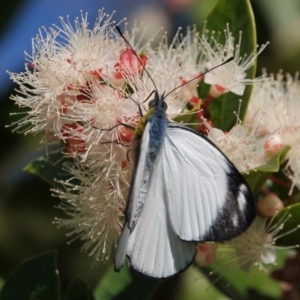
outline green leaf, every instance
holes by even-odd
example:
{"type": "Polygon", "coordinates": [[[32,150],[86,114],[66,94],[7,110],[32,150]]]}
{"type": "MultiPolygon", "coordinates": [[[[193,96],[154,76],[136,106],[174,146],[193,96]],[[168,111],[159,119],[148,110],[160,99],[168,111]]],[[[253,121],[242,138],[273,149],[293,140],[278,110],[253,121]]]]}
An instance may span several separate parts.
{"type": "MultiPolygon", "coordinates": [[[[280,300],[280,298],[279,297],[275,297],[264,294],[259,293],[259,292],[254,289],[249,289],[247,292],[247,299],[252,300],[252,299],[259,300],[280,300]]],[[[246,300],[245,298],[244,300],[246,300]]]]}
{"type": "Polygon", "coordinates": [[[226,296],[230,299],[237,300],[244,300],[244,296],[237,290],[232,286],[225,276],[223,276],[216,271],[212,272],[211,273],[211,269],[202,267],[203,268],[199,268],[197,265],[196,267],[197,269],[206,276],[206,277],[214,286],[216,288],[226,296]]]}
{"type": "Polygon", "coordinates": [[[140,275],[136,273],[130,268],[125,264],[121,271],[118,273],[111,269],[107,274],[99,283],[94,292],[95,298],[97,300],[116,300],[129,299],[133,300],[148,299],[151,297],[158,287],[160,283],[160,281],[149,279],[140,275]]]}
{"type": "MultiPolygon", "coordinates": [[[[282,289],[279,282],[270,277],[269,273],[258,269],[258,267],[254,266],[250,274],[239,269],[237,265],[234,264],[232,258],[230,258],[228,250],[223,250],[219,248],[219,261],[208,268],[195,266],[201,273],[205,274],[206,277],[213,285],[216,288],[226,296],[226,299],[241,300],[264,299],[262,295],[266,295],[266,299],[280,299],[282,289]],[[253,294],[252,290],[255,290],[262,298],[257,298],[250,296],[253,294]]],[[[278,256],[278,266],[282,266],[287,256],[286,252],[278,256]]],[[[274,266],[270,265],[265,267],[271,271],[274,266]]]]}
{"type": "Polygon", "coordinates": [[[0,276],[0,292],[1,290],[5,283],[5,282],[0,276]]]}
{"type": "Polygon", "coordinates": [[[198,129],[199,124],[199,120],[197,116],[197,111],[198,113],[200,109],[200,105],[198,106],[193,107],[190,109],[188,109],[179,115],[174,118],[173,121],[184,124],[184,125],[189,127],[197,131],[198,129]]]}
{"type": "Polygon", "coordinates": [[[256,195],[267,180],[269,178],[270,174],[271,173],[265,172],[252,172],[252,171],[247,174],[244,174],[244,176],[253,194],[256,195]]]}
{"type": "Polygon", "coordinates": [[[39,177],[43,180],[48,183],[53,187],[62,187],[56,180],[62,179],[65,180],[70,178],[72,176],[68,172],[63,169],[63,166],[66,162],[71,163],[74,161],[71,159],[63,159],[62,154],[58,153],[59,154],[53,154],[47,157],[41,157],[34,160],[24,167],[24,171],[35,175],[39,177]]]}
{"type": "MultiPolygon", "coordinates": [[[[242,31],[242,41],[240,49],[241,56],[246,54],[249,55],[256,50],[256,27],[251,5],[249,0],[234,0],[236,1],[219,0],[213,11],[212,11],[207,20],[207,28],[211,30],[222,32],[219,42],[223,44],[225,37],[223,32],[228,22],[230,29],[236,41],[238,40],[240,31],[242,31]]],[[[248,104],[252,89],[252,85],[248,85],[242,97],[229,92],[220,97],[213,100],[210,106],[210,110],[211,116],[214,126],[223,130],[226,131],[230,130],[236,122],[236,117],[233,112],[239,110],[239,99],[242,99],[242,103],[239,115],[239,119],[243,120],[248,104]]],[[[247,70],[247,78],[250,79],[254,78],[256,70],[256,64],[247,70]]],[[[200,86],[200,95],[202,98],[206,96],[201,93],[201,84],[200,86]]]]}
{"type": "Polygon", "coordinates": [[[251,189],[254,194],[256,194],[264,184],[269,177],[271,173],[278,172],[280,168],[281,163],[284,161],[287,154],[290,149],[290,147],[289,146],[285,146],[268,161],[263,165],[253,170],[251,170],[248,174],[244,174],[244,176],[251,189]]]}
{"type": "Polygon", "coordinates": [[[84,280],[80,277],[76,277],[71,283],[67,290],[67,291],[65,299],[68,300],[94,300],[94,298],[92,292],[89,288],[84,280]]]}
{"type": "Polygon", "coordinates": [[[281,165],[285,159],[287,154],[291,147],[289,146],[285,146],[267,161],[266,163],[255,169],[256,171],[271,172],[269,173],[278,172],[279,170],[281,165]]]}
{"type": "Polygon", "coordinates": [[[279,235],[285,235],[281,238],[280,238],[276,241],[276,245],[285,246],[293,246],[300,245],[300,231],[298,227],[300,224],[300,203],[296,203],[298,204],[291,205],[286,207],[279,212],[273,222],[279,222],[279,224],[283,223],[284,225],[282,229],[280,230],[279,235]],[[289,219],[287,217],[290,215],[289,219]],[[285,221],[282,220],[285,219],[285,221]]]}
{"type": "Polygon", "coordinates": [[[50,252],[27,260],[20,265],[13,273],[7,281],[1,291],[0,296],[1,300],[15,300],[19,299],[26,300],[58,300],[60,296],[60,288],[58,275],[58,271],[56,265],[56,252],[50,252]]]}

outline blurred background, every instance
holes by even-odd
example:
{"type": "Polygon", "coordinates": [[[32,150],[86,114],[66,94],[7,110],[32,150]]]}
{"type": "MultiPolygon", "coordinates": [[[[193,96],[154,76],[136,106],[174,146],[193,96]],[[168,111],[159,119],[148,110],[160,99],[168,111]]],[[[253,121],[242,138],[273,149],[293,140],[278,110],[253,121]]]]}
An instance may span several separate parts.
{"type": "MultiPolygon", "coordinates": [[[[172,35],[179,26],[184,27],[196,23],[201,28],[201,23],[213,8],[215,0],[91,0],[11,0],[2,5],[0,15],[0,133],[2,139],[0,149],[0,277],[6,279],[16,266],[23,260],[32,256],[54,249],[58,249],[58,265],[62,282],[63,290],[75,274],[81,274],[90,286],[94,287],[101,275],[107,270],[107,265],[91,268],[93,261],[86,254],[80,253],[81,241],[67,245],[66,229],[58,229],[52,223],[55,216],[60,216],[61,212],[54,206],[58,204],[58,199],[51,197],[50,187],[40,179],[22,171],[23,167],[32,160],[44,154],[44,150],[39,147],[40,136],[26,136],[10,132],[11,128],[6,126],[17,120],[19,116],[9,116],[18,109],[9,98],[15,87],[5,70],[16,72],[24,71],[24,50],[31,54],[31,39],[37,35],[40,26],[50,27],[53,23],[60,25],[59,16],[65,17],[69,15],[72,22],[76,16],[80,16],[80,11],[89,12],[89,21],[93,25],[98,10],[105,6],[105,12],[110,13],[117,9],[114,18],[117,22],[126,17],[129,21],[136,19],[143,22],[148,28],[148,32],[150,36],[163,26],[172,35]]],[[[258,76],[263,67],[269,72],[275,73],[281,69],[292,74],[300,70],[300,0],[253,0],[252,3],[257,26],[258,45],[270,40],[270,46],[259,56],[258,67],[258,76]]],[[[167,297],[161,289],[155,299],[175,299],[169,289],[167,297]]],[[[192,293],[200,281],[191,280],[194,286],[189,288],[192,293]]],[[[175,293],[182,287],[178,284],[175,293]]],[[[191,273],[190,277],[195,279],[196,275],[191,273]]],[[[184,299],[182,294],[178,299],[184,299]]]]}

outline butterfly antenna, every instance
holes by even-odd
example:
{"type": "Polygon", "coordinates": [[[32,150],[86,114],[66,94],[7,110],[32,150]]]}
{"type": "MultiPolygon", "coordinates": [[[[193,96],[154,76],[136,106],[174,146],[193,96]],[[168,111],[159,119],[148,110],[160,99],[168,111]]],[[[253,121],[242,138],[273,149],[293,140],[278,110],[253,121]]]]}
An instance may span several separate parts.
{"type": "Polygon", "coordinates": [[[147,70],[140,58],[129,42],[125,37],[122,32],[119,26],[114,27],[116,28],[116,29],[119,34],[130,48],[133,52],[141,65],[143,69],[147,74],[152,82],[154,86],[156,91],[158,90],[156,85],[153,79],[150,74],[147,70]]]}
{"type": "Polygon", "coordinates": [[[234,57],[231,57],[222,63],[212,68],[197,76],[178,86],[172,90],[167,94],[164,96],[166,97],[172,93],[176,90],[189,83],[195,80],[200,77],[204,76],[207,72],[208,73],[213,70],[219,67],[228,63],[234,59],[234,57]]]}

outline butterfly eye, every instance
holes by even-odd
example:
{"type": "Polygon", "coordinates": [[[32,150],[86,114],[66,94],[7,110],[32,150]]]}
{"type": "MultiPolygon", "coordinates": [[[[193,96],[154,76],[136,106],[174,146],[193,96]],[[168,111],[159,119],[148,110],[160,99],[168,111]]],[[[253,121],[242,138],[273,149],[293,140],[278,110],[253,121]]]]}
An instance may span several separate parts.
{"type": "Polygon", "coordinates": [[[149,101],[148,107],[151,108],[153,108],[155,105],[155,99],[151,99],[153,100],[149,101]]]}
{"type": "Polygon", "coordinates": [[[166,102],[163,102],[163,106],[165,111],[167,110],[168,106],[166,102]]]}

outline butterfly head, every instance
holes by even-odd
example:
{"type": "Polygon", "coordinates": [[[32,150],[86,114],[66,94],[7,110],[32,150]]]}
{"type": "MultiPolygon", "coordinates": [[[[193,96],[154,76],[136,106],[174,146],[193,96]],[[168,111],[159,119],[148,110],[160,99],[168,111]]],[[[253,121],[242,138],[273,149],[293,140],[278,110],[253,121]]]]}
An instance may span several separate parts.
{"type": "Polygon", "coordinates": [[[164,100],[165,98],[164,93],[161,95],[158,94],[158,91],[154,91],[154,99],[152,99],[149,103],[149,109],[163,109],[161,110],[166,111],[167,109],[167,105],[165,101],[164,100]]]}

